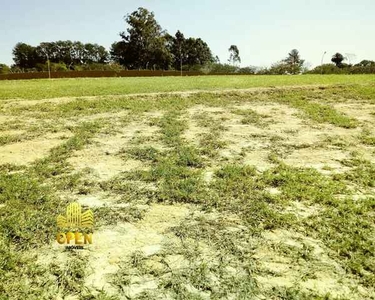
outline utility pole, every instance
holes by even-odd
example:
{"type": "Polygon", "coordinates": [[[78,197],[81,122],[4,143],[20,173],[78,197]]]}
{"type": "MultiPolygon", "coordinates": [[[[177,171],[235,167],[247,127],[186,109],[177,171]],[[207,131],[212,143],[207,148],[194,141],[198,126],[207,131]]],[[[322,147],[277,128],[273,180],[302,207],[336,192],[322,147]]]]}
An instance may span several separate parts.
{"type": "Polygon", "coordinates": [[[45,54],[47,58],[48,71],[49,75],[49,79],[51,79],[50,63],[49,56],[46,50],[43,50],[43,51],[45,54]]]}
{"type": "Polygon", "coordinates": [[[182,46],[180,42],[180,50],[179,48],[180,52],[180,75],[182,78],[182,46]]]}
{"type": "Polygon", "coordinates": [[[323,67],[322,67],[325,54],[328,52],[326,51],[325,50],[322,56],[321,63],[321,76],[323,73],[323,67]]]}

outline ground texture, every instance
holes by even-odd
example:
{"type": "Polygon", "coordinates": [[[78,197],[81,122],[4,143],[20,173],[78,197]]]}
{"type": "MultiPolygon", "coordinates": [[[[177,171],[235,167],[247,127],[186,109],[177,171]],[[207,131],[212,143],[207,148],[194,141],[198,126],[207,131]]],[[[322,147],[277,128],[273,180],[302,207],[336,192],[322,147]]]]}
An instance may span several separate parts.
{"type": "Polygon", "coordinates": [[[5,92],[0,105],[0,299],[375,299],[375,87],[373,77],[367,77],[363,84],[336,84],[329,82],[288,86],[230,90],[118,95],[109,91],[108,95],[55,98],[31,93],[29,98],[15,99],[5,92]],[[67,251],[54,240],[57,229],[55,219],[72,200],[81,203],[84,209],[92,209],[95,216],[93,244],[83,250],[67,251]]]}

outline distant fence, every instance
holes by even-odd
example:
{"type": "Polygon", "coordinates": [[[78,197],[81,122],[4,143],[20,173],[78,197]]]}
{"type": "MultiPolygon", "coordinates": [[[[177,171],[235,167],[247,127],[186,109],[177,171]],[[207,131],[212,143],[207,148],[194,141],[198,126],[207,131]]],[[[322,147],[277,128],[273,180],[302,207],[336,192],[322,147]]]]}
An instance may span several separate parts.
{"type": "MultiPolygon", "coordinates": [[[[181,75],[180,71],[168,71],[136,70],[124,70],[122,71],[71,71],[51,72],[51,78],[80,78],[89,77],[93,78],[98,77],[138,77],[171,76],[179,76],[181,75]]],[[[17,80],[34,79],[38,79],[49,78],[48,72],[32,72],[28,73],[16,73],[4,74],[0,75],[0,80],[17,80]]],[[[203,73],[198,71],[187,71],[182,73],[183,76],[192,76],[207,75],[203,73]]],[[[215,73],[214,75],[231,75],[226,73],[215,73]]]]}

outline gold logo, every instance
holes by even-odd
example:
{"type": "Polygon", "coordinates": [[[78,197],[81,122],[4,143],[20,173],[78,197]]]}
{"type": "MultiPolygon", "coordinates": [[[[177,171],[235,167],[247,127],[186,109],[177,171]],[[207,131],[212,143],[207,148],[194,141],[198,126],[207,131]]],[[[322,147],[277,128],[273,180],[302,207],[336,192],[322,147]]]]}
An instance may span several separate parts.
{"type": "Polygon", "coordinates": [[[76,202],[73,202],[68,205],[66,209],[66,216],[59,215],[57,218],[57,226],[61,228],[73,227],[76,228],[92,228],[94,224],[94,218],[93,213],[90,209],[82,213],[82,208],[80,204],[76,202]]]}

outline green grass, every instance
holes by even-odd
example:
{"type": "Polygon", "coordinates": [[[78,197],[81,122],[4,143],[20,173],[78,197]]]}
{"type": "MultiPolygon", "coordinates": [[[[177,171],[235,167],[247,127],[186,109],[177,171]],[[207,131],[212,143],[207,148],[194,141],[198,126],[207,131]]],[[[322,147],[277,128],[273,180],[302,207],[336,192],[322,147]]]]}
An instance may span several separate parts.
{"type": "Polygon", "coordinates": [[[69,97],[119,95],[137,93],[166,92],[178,91],[199,90],[244,89],[245,88],[264,87],[306,85],[322,85],[343,84],[348,85],[357,84],[361,85],[374,83],[374,75],[327,75],[323,76],[315,75],[304,75],[302,76],[220,76],[180,77],[127,78],[68,79],[42,80],[0,81],[0,99],[39,99],[63,97],[69,97]]]}
{"type": "Polygon", "coordinates": [[[305,99],[298,99],[298,94],[297,94],[290,98],[287,96],[285,101],[291,106],[301,110],[307,117],[319,123],[329,123],[339,127],[348,128],[355,128],[358,122],[342,113],[339,112],[332,107],[331,106],[309,101],[305,99]]]}

